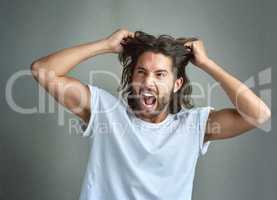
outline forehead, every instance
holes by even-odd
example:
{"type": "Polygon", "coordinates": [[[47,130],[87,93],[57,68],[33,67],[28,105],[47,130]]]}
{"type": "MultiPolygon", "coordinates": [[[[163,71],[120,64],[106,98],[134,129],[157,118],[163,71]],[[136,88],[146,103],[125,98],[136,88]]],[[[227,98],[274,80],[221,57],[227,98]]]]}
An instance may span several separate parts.
{"type": "Polygon", "coordinates": [[[139,57],[135,68],[142,67],[150,71],[160,70],[164,70],[171,71],[172,69],[172,62],[171,58],[160,53],[149,52],[145,52],[139,57]]]}

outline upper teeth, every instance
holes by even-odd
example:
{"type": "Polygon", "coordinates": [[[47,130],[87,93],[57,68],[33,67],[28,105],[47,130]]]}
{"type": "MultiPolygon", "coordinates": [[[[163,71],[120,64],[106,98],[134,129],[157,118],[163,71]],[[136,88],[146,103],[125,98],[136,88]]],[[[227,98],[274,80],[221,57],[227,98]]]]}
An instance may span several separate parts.
{"type": "Polygon", "coordinates": [[[145,96],[155,96],[149,93],[141,93],[145,96]]]}

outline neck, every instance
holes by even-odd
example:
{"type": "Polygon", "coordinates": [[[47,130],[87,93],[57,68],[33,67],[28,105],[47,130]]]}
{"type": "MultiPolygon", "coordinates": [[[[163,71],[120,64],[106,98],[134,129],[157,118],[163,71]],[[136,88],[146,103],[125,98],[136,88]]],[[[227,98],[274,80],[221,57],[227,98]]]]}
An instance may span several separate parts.
{"type": "Polygon", "coordinates": [[[137,117],[145,121],[153,123],[159,123],[166,119],[167,115],[168,117],[169,111],[166,109],[162,111],[158,114],[152,115],[154,114],[150,115],[152,114],[139,113],[135,114],[137,117]]]}

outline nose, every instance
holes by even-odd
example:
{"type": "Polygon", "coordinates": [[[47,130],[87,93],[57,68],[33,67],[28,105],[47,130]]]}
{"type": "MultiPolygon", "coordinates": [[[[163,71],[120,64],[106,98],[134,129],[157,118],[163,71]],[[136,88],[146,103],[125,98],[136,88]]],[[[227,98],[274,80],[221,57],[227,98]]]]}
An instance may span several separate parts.
{"type": "Polygon", "coordinates": [[[155,88],[156,85],[154,77],[153,77],[150,75],[149,75],[145,77],[144,81],[144,85],[145,87],[150,89],[155,90],[156,86],[155,88]]]}

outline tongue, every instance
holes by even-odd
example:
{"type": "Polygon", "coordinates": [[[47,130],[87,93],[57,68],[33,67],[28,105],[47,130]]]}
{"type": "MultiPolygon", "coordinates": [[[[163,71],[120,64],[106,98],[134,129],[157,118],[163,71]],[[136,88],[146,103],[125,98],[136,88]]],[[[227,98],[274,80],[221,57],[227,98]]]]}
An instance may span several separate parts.
{"type": "Polygon", "coordinates": [[[145,103],[148,105],[152,105],[154,103],[155,99],[155,97],[145,97],[145,103]]]}

